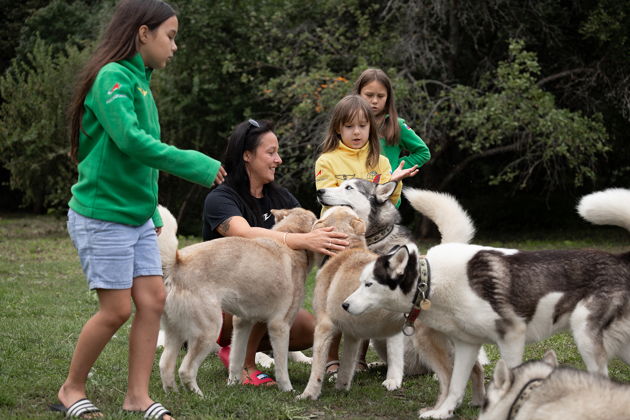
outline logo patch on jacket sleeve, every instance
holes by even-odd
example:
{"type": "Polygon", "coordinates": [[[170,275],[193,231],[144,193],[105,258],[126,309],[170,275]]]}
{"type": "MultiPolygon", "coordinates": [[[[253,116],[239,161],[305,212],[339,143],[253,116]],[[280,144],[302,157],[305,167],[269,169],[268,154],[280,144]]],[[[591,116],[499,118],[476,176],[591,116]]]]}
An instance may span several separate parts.
{"type": "Polygon", "coordinates": [[[112,95],[115,91],[121,88],[121,84],[117,82],[118,83],[115,83],[113,87],[107,92],[108,95],[112,95]]]}
{"type": "Polygon", "coordinates": [[[143,96],[146,96],[148,92],[149,91],[145,90],[138,86],[137,89],[141,92],[143,96]]]}

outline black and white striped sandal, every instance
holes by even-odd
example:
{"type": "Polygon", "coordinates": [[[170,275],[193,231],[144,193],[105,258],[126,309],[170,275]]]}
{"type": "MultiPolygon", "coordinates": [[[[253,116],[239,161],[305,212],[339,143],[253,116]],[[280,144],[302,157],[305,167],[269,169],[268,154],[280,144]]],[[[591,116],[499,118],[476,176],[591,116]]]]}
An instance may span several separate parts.
{"type": "Polygon", "coordinates": [[[102,413],[91,401],[86,398],[84,398],[77,401],[71,405],[67,408],[62,404],[55,404],[49,406],[50,410],[59,412],[64,413],[66,418],[81,418],[85,419],[92,418],[102,417],[102,413]]]}
{"type": "Polygon", "coordinates": [[[163,419],[166,414],[170,416],[173,414],[168,410],[160,403],[155,402],[149,406],[144,412],[143,419],[163,419]]]}

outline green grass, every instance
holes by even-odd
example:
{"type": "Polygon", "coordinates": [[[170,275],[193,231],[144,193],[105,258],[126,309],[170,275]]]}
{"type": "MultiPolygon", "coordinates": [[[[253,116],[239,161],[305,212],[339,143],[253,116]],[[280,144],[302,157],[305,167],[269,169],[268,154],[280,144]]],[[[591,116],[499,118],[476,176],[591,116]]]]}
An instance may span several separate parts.
{"type": "MultiPolygon", "coordinates": [[[[48,412],[47,405],[56,402],[56,393],[66,374],[70,358],[81,327],[96,309],[97,301],[95,295],[88,291],[75,251],[66,233],[64,220],[48,216],[41,217],[4,215],[0,220],[0,418],[35,419],[60,419],[60,415],[48,412]]],[[[281,393],[276,388],[266,389],[238,386],[226,387],[226,371],[215,356],[209,356],[199,370],[198,383],[206,395],[202,398],[186,391],[166,394],[162,391],[158,368],[159,350],[151,382],[151,395],[175,413],[178,419],[326,419],[331,418],[354,419],[417,419],[417,409],[433,404],[439,387],[431,375],[406,378],[400,391],[388,392],[380,385],[386,376],[383,369],[358,374],[349,393],[337,392],[331,384],[325,383],[321,398],[316,402],[295,400],[296,393],[281,393]]],[[[111,418],[141,418],[122,414],[120,408],[126,387],[128,323],[110,342],[95,365],[88,384],[88,396],[111,418]]],[[[538,235],[532,232],[517,238],[486,235],[476,242],[490,245],[531,249],[589,247],[617,251],[628,250],[628,235],[617,230],[592,229],[581,232],[538,235]]],[[[547,348],[555,348],[562,363],[584,368],[570,336],[562,334],[527,348],[526,358],[540,358],[547,348]]],[[[305,388],[310,371],[309,366],[290,363],[291,381],[299,393],[305,388]]],[[[630,383],[630,368],[615,359],[610,365],[611,377],[630,383]]],[[[456,412],[456,418],[475,419],[478,411],[465,403],[456,412]]],[[[488,379],[498,356],[495,346],[486,346],[493,363],[485,369],[488,379]]],[[[197,238],[185,238],[180,246],[196,242],[197,238]]],[[[308,289],[313,290],[313,276],[308,280],[308,289]]],[[[422,242],[421,248],[424,252],[431,242],[422,242]]],[[[376,360],[375,354],[369,352],[369,361],[376,360]]],[[[310,309],[310,294],[305,305],[310,309]]]]}

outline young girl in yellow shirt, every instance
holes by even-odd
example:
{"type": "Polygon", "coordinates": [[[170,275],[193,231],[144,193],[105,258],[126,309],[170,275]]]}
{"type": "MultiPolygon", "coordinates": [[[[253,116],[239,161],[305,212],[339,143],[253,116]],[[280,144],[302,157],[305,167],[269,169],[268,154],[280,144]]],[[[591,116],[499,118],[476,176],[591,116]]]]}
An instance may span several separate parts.
{"type": "MultiPolygon", "coordinates": [[[[400,180],[415,175],[418,171],[417,165],[407,169],[400,167],[393,173],[388,159],[380,154],[380,150],[377,126],[369,104],[360,95],[349,95],[340,100],[333,110],[326,136],[321,146],[322,153],[315,163],[316,189],[335,187],[340,185],[344,180],[356,178],[365,179],[375,183],[381,184],[392,181],[399,183],[390,197],[391,202],[395,204],[399,202],[402,186],[400,180]]],[[[327,373],[334,374],[338,368],[338,351],[341,335],[333,339],[328,356],[327,373]]],[[[365,361],[366,345],[358,361],[357,370],[365,370],[367,366],[365,361]]]]}
{"type": "MultiPolygon", "coordinates": [[[[369,105],[365,100],[358,95],[349,95],[340,100],[333,110],[326,136],[322,143],[321,148],[322,153],[315,163],[315,180],[317,189],[339,186],[344,180],[356,178],[365,179],[375,183],[381,184],[391,181],[399,181],[417,173],[417,165],[407,169],[398,168],[393,174],[388,159],[380,154],[380,148],[377,127],[369,105]]],[[[398,202],[403,184],[399,184],[390,198],[394,204],[398,202]]]]}

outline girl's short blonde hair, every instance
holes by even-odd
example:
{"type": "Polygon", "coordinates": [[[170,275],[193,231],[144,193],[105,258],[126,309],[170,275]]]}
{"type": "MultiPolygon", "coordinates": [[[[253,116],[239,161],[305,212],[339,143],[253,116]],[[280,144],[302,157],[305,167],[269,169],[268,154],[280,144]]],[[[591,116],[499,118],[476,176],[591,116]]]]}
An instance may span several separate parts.
{"type": "Polygon", "coordinates": [[[375,119],[367,101],[358,95],[348,95],[340,100],[336,105],[332,111],[326,135],[321,145],[321,153],[324,153],[336,150],[341,139],[339,134],[342,125],[353,120],[355,116],[364,117],[368,122],[370,126],[368,139],[369,149],[368,157],[366,161],[366,167],[371,168],[376,167],[379,161],[380,147],[375,119]]]}

